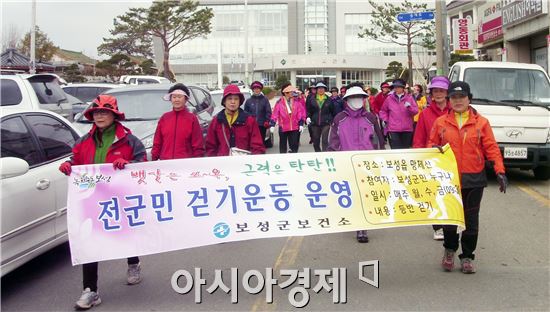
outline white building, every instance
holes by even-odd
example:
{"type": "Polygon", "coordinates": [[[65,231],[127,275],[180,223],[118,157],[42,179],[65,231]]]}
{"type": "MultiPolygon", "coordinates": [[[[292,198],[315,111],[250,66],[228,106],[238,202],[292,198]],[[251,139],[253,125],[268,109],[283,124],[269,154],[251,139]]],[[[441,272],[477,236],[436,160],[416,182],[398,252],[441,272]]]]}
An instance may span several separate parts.
{"type": "MultiPolygon", "coordinates": [[[[319,81],[325,82],[329,87],[346,85],[351,82],[358,81],[376,87],[386,79],[384,72],[390,62],[397,61],[407,66],[406,47],[393,44],[384,44],[373,40],[359,38],[360,26],[369,25],[371,8],[367,1],[357,0],[248,0],[248,42],[249,82],[262,79],[272,85],[278,75],[285,74],[292,83],[302,88],[319,81]]],[[[214,13],[211,33],[207,39],[196,39],[184,42],[170,51],[170,63],[178,81],[203,85],[214,88],[217,84],[217,63],[218,51],[220,44],[223,57],[223,75],[233,80],[245,80],[245,61],[246,13],[244,0],[200,0],[200,5],[212,8],[214,13]]],[[[416,47],[413,59],[416,77],[422,79],[424,72],[435,60],[434,53],[416,47]]],[[[158,67],[162,68],[162,47],[157,43],[154,48],[158,67]]]]}

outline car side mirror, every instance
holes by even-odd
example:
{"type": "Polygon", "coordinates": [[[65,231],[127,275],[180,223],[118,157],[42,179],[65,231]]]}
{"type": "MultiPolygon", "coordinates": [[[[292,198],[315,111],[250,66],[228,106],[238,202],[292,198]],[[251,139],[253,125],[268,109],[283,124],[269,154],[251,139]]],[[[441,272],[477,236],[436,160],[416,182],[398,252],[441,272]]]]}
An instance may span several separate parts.
{"type": "Polygon", "coordinates": [[[22,175],[29,171],[29,164],[24,159],[13,157],[4,157],[0,159],[0,166],[2,169],[1,175],[1,179],[5,179],[22,175]]]}

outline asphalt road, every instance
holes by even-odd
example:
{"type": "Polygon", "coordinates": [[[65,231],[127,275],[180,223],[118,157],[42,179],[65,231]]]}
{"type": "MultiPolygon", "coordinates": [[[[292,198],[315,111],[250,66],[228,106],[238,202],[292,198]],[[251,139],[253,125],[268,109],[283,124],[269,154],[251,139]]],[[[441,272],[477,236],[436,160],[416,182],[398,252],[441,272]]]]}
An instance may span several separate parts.
{"type": "MultiPolygon", "coordinates": [[[[312,269],[311,287],[316,286],[317,278],[313,276],[313,270],[339,268],[345,268],[347,273],[346,303],[332,304],[333,294],[322,290],[318,293],[309,288],[310,302],[303,310],[320,311],[416,310],[508,310],[512,311],[525,310],[548,311],[550,306],[549,243],[550,182],[535,181],[531,173],[512,170],[508,173],[511,184],[506,194],[500,194],[496,183],[493,179],[485,191],[481,207],[480,234],[476,256],[477,274],[465,275],[458,270],[448,273],[440,270],[440,261],[443,251],[442,243],[433,240],[431,227],[427,226],[369,231],[370,242],[366,244],[357,243],[353,232],[326,235],[255,240],[222,244],[142,257],[143,282],[134,286],[125,285],[126,265],[124,259],[100,263],[99,291],[103,302],[92,311],[270,311],[295,310],[288,300],[289,292],[297,283],[284,290],[274,286],[273,304],[265,304],[265,289],[258,295],[249,294],[241,285],[238,290],[238,303],[231,304],[231,295],[219,290],[212,295],[205,291],[214,279],[214,269],[223,270],[226,282],[230,280],[231,268],[238,268],[241,277],[249,268],[265,272],[265,268],[274,268],[276,279],[281,269],[312,269]],[[202,277],[208,280],[202,291],[202,304],[196,304],[193,291],[184,295],[177,294],[171,287],[172,274],[181,268],[192,273],[195,267],[202,268],[202,277]],[[358,262],[378,259],[379,289],[360,281],[358,262]]],[[[65,244],[37,258],[3,278],[1,282],[1,307],[3,311],[70,311],[81,292],[81,268],[71,266],[69,248],[65,244]]],[[[302,137],[301,151],[313,151],[306,132],[302,137]]],[[[366,270],[366,276],[373,277],[372,267],[366,270]]],[[[278,144],[269,153],[278,153],[278,144]]],[[[257,285],[252,277],[251,286],[257,285]]],[[[301,301],[301,294],[295,298],[301,301]]]]}

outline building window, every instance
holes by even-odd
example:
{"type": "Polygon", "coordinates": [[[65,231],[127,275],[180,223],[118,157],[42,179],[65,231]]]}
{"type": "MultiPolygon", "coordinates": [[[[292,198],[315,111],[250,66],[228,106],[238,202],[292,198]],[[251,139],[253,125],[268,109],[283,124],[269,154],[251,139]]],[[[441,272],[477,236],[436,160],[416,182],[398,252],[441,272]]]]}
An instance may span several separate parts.
{"type": "Polygon", "coordinates": [[[364,83],[365,87],[369,86],[373,86],[374,81],[373,80],[373,73],[370,71],[342,71],[342,75],[341,76],[343,85],[348,85],[351,83],[355,82],[359,82],[364,83]]]}
{"type": "Polygon", "coordinates": [[[359,54],[366,53],[373,40],[358,37],[358,34],[362,32],[362,27],[369,25],[371,18],[369,14],[345,14],[344,19],[345,27],[344,25],[345,47],[345,53],[350,54],[359,54]]]}
{"type": "MultiPolygon", "coordinates": [[[[173,48],[170,54],[171,64],[213,64],[217,62],[218,47],[221,42],[224,64],[237,63],[244,62],[245,46],[245,18],[246,14],[244,5],[223,5],[216,5],[200,6],[199,9],[207,7],[212,9],[214,14],[212,21],[212,31],[207,38],[198,38],[184,42],[173,48]]],[[[288,54],[288,4],[248,4],[248,32],[249,50],[256,56],[279,54],[288,54]]],[[[249,58],[252,58],[252,53],[249,53],[249,58]]]]}
{"type": "Polygon", "coordinates": [[[304,54],[328,54],[328,0],[305,0],[304,21],[305,38],[304,47],[304,54]]]}

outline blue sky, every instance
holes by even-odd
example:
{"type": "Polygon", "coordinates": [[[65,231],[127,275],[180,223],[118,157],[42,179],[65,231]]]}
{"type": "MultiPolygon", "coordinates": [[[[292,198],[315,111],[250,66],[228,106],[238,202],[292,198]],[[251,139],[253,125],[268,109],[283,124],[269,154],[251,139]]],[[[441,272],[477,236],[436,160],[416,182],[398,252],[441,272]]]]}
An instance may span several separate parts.
{"type": "MultiPolygon", "coordinates": [[[[104,0],[94,1],[73,0],[69,1],[65,0],[37,0],[36,23],[57,46],[64,49],[83,52],[89,56],[97,58],[97,47],[103,42],[101,38],[110,36],[109,29],[113,29],[113,20],[116,16],[124,14],[130,7],[148,7],[152,1],[108,1],[104,0]]],[[[2,38],[13,24],[22,37],[31,29],[31,20],[32,2],[28,0],[1,0],[0,5],[2,26],[2,38]]]]}

